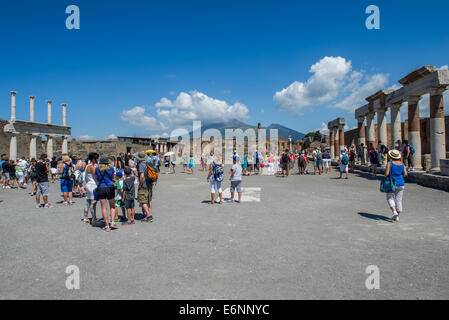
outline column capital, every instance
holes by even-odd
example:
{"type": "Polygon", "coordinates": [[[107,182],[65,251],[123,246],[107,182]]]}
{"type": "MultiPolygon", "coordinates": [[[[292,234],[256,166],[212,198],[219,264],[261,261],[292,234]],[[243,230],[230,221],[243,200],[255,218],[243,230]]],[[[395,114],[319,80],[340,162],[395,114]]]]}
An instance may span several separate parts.
{"type": "Polygon", "coordinates": [[[413,104],[415,104],[419,102],[422,98],[422,96],[420,95],[416,95],[418,96],[411,96],[407,98],[407,102],[413,104]]]}
{"type": "Polygon", "coordinates": [[[366,116],[367,119],[372,120],[374,119],[375,113],[368,113],[366,116]]]}
{"type": "Polygon", "coordinates": [[[54,101],[50,100],[45,101],[49,104],[50,104],[54,101]]]}
{"type": "Polygon", "coordinates": [[[16,91],[10,91],[11,95],[14,96],[19,92],[16,91]]]}
{"type": "Polygon", "coordinates": [[[356,118],[359,123],[364,122],[365,118],[365,116],[360,116],[356,118]]]}
{"type": "Polygon", "coordinates": [[[430,95],[441,95],[448,89],[445,87],[436,87],[438,88],[433,88],[429,91],[430,95]]]}
{"type": "Polygon", "coordinates": [[[66,107],[69,105],[66,103],[62,103],[61,105],[62,107],[66,107]]]}
{"type": "Polygon", "coordinates": [[[33,100],[35,99],[35,96],[29,96],[30,99],[33,100]]]}
{"type": "Polygon", "coordinates": [[[398,103],[396,104],[392,104],[390,107],[390,109],[394,110],[399,109],[401,108],[402,104],[403,103],[398,103]]]}

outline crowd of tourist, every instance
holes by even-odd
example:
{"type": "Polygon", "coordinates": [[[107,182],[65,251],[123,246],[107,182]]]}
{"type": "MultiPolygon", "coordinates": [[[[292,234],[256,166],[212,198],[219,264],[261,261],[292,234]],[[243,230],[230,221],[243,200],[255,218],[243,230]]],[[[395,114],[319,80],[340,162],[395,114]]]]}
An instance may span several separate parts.
{"type": "MultiPolygon", "coordinates": [[[[59,182],[62,200],[59,204],[63,206],[72,206],[74,197],[87,199],[82,220],[85,224],[97,225],[97,206],[99,202],[104,231],[118,228],[118,221],[127,226],[135,224],[135,199],[142,210],[142,222],[153,222],[152,207],[153,190],[163,163],[165,167],[164,174],[176,174],[177,157],[173,151],[161,156],[154,151],[150,150],[135,155],[120,153],[117,157],[90,153],[86,159],[65,155],[58,159],[54,157],[50,160],[45,153],[37,159],[28,160],[24,157],[16,161],[9,160],[5,154],[1,157],[0,167],[2,188],[22,190],[31,185],[31,196],[35,196],[37,208],[51,208],[49,201],[50,184],[59,182]]],[[[256,151],[250,157],[247,152],[241,157],[235,150],[232,156],[232,165],[229,178],[231,197],[228,201],[240,203],[242,198],[242,176],[255,175],[275,175],[281,177],[289,177],[297,164],[298,175],[309,174],[309,162],[313,167],[313,175],[320,175],[329,173],[331,169],[331,159],[330,148],[321,149],[316,147],[311,151],[292,152],[287,149],[281,153],[273,154],[267,151],[260,153],[256,151]]],[[[389,150],[380,140],[376,149],[371,142],[367,147],[363,144],[358,146],[342,147],[336,158],[340,178],[349,179],[349,172],[354,172],[356,163],[363,165],[371,164],[371,174],[376,175],[378,166],[385,166],[385,177],[393,176],[397,188],[387,194],[387,202],[392,211],[392,220],[397,221],[402,210],[402,200],[404,188],[404,178],[408,171],[413,171],[410,160],[414,152],[412,145],[398,141],[394,150],[389,150]]],[[[207,181],[210,185],[211,204],[216,203],[215,197],[218,193],[218,203],[223,204],[222,184],[224,177],[224,158],[215,156],[212,151],[208,156],[203,154],[199,162],[200,170],[207,172],[207,181]]],[[[192,154],[184,155],[180,158],[184,173],[194,174],[195,162],[192,154]]]]}

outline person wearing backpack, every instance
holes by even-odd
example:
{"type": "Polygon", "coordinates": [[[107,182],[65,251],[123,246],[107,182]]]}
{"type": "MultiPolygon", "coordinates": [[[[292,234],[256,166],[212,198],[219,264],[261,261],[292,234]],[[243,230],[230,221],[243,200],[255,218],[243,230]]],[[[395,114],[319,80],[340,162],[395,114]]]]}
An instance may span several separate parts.
{"type": "Polygon", "coordinates": [[[73,192],[74,174],[74,167],[71,162],[71,159],[67,156],[62,156],[62,163],[60,166],[59,175],[60,173],[60,190],[63,195],[64,199],[62,206],[73,205],[73,197],[72,190],[73,192]]]}
{"type": "Polygon", "coordinates": [[[223,180],[223,165],[219,156],[215,160],[213,157],[213,153],[211,152],[212,161],[209,168],[209,173],[207,178],[207,182],[210,182],[211,201],[210,204],[214,204],[215,202],[215,194],[218,190],[220,202],[218,203],[222,204],[223,202],[222,191],[221,184],[223,180]]]}
{"type": "Polygon", "coordinates": [[[339,161],[340,162],[339,167],[340,175],[340,179],[342,178],[342,174],[345,173],[346,173],[346,175],[345,179],[348,179],[348,169],[349,159],[347,154],[345,150],[342,150],[339,161]]]}
{"type": "Polygon", "coordinates": [[[115,173],[114,169],[111,164],[109,157],[105,155],[102,155],[99,160],[99,166],[95,170],[95,177],[97,184],[97,188],[96,192],[101,205],[102,214],[105,225],[102,229],[107,232],[111,231],[111,228],[117,228],[115,220],[115,173]],[[111,220],[109,220],[108,213],[108,202],[109,205],[111,220]]]}
{"type": "Polygon", "coordinates": [[[284,177],[288,177],[289,173],[290,162],[289,157],[289,151],[287,148],[281,156],[282,176],[283,175],[284,177]]]}
{"type": "Polygon", "coordinates": [[[137,156],[138,164],[137,163],[138,181],[138,197],[137,197],[139,204],[141,204],[144,217],[141,221],[151,223],[153,222],[152,207],[153,188],[154,184],[157,180],[159,172],[158,172],[154,162],[151,158],[148,158],[144,152],[140,152],[137,156]]]}
{"type": "Polygon", "coordinates": [[[396,188],[395,192],[388,193],[386,194],[388,204],[392,212],[391,221],[399,221],[399,215],[403,210],[402,205],[402,201],[405,184],[404,177],[407,177],[407,172],[406,168],[401,159],[401,153],[396,150],[390,150],[388,155],[391,160],[387,164],[385,172],[385,178],[391,175],[394,179],[396,188]]]}

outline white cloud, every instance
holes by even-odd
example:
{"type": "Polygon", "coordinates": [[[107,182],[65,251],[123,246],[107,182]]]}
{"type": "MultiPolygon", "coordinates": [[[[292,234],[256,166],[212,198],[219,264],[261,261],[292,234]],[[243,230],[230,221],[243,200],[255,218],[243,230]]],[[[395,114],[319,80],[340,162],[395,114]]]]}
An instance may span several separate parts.
{"type": "Polygon", "coordinates": [[[329,107],[339,108],[349,112],[353,112],[357,108],[366,103],[365,98],[379,90],[384,88],[388,81],[388,75],[382,74],[366,75],[364,71],[352,70],[352,62],[342,57],[328,57],[326,56],[310,68],[310,72],[314,74],[304,83],[296,81],[286,88],[276,93],[274,99],[278,108],[286,111],[292,114],[303,115],[301,111],[305,107],[322,105],[328,103],[329,107]]]}
{"type": "Polygon", "coordinates": [[[112,140],[117,139],[117,136],[114,134],[110,134],[108,137],[108,139],[112,140]]]}
{"type": "Polygon", "coordinates": [[[338,108],[351,112],[355,111],[359,107],[367,103],[365,99],[369,96],[385,87],[388,82],[388,76],[383,74],[377,74],[372,76],[366,77],[366,80],[364,84],[360,85],[359,81],[351,85],[352,87],[351,93],[342,100],[331,107],[338,108]]]}
{"type": "Polygon", "coordinates": [[[293,114],[302,115],[301,110],[305,107],[321,104],[335,99],[339,94],[340,89],[345,85],[344,81],[351,70],[351,62],[341,57],[328,57],[326,56],[310,68],[309,72],[314,73],[305,83],[296,81],[286,88],[276,93],[274,99],[278,108],[289,112],[293,114]]]}
{"type": "Polygon", "coordinates": [[[449,68],[449,66],[448,65],[444,65],[440,67],[439,70],[448,70],[449,68]]]}
{"type": "Polygon", "coordinates": [[[164,130],[167,128],[159,122],[156,118],[149,116],[145,114],[145,108],[137,106],[129,110],[123,111],[121,115],[121,120],[125,121],[134,126],[142,127],[150,131],[155,131],[164,130]]]}
{"type": "Polygon", "coordinates": [[[225,101],[212,98],[198,91],[191,91],[188,93],[182,92],[173,100],[163,97],[154,105],[155,115],[153,116],[147,113],[144,107],[135,107],[122,113],[121,119],[135,126],[143,127],[151,131],[158,131],[172,129],[182,127],[186,125],[192,125],[192,121],[200,120],[204,123],[211,123],[238,119],[243,121],[249,119],[249,110],[244,104],[237,102],[231,105],[225,101]]]}
{"type": "Polygon", "coordinates": [[[322,134],[328,135],[329,133],[328,125],[324,122],[322,122],[322,124],[321,128],[318,128],[313,131],[318,131],[322,134]]]}

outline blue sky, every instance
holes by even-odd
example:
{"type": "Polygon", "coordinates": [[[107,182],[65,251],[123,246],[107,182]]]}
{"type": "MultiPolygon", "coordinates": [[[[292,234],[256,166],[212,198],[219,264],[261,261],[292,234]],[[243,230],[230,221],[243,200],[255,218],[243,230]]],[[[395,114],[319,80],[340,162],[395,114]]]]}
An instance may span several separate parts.
{"type": "Polygon", "coordinates": [[[61,122],[61,103],[68,103],[68,124],[73,127],[72,136],[106,137],[111,134],[147,136],[169,132],[176,127],[187,127],[191,118],[209,121],[234,117],[252,124],[279,123],[302,132],[312,131],[338,116],[345,117],[350,128],[355,125],[353,109],[363,104],[363,98],[380,89],[393,87],[400,78],[416,68],[428,64],[442,67],[449,64],[448,1],[281,1],[139,1],[135,0],[121,1],[15,1],[3,0],[0,5],[0,86],[1,118],[10,118],[10,90],[17,90],[17,119],[29,119],[29,95],[36,95],[36,121],[46,121],[46,99],[53,99],[54,121],[61,122]],[[66,7],[72,4],[80,6],[81,30],[69,30],[65,28],[66,7]],[[381,30],[367,30],[365,8],[371,4],[378,5],[381,15],[381,30]]]}

